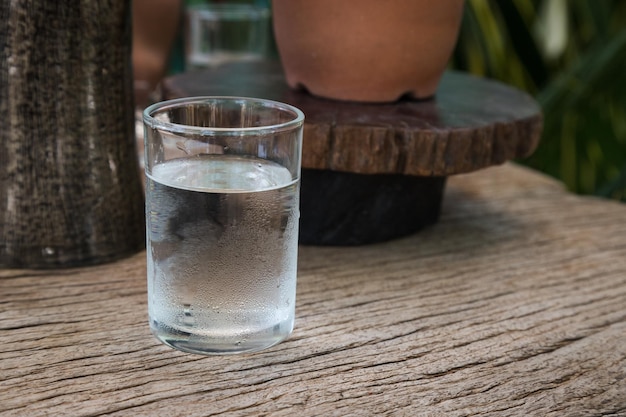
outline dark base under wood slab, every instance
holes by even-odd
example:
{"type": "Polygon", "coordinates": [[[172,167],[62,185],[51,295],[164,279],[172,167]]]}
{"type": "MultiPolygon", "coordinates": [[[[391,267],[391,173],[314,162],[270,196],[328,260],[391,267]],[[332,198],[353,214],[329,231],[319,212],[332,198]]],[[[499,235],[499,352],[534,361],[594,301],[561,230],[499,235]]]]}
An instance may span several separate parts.
{"type": "Polygon", "coordinates": [[[446,181],[446,177],[419,177],[396,174],[360,174],[311,169],[302,169],[300,243],[310,245],[359,245],[384,241],[414,233],[423,228],[437,222],[446,181]]]}

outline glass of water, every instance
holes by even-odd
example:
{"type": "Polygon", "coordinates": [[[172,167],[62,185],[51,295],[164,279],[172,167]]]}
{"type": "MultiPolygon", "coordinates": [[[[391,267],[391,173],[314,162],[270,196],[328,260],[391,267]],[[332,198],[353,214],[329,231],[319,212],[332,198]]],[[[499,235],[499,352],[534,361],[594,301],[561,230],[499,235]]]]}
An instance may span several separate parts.
{"type": "Polygon", "coordinates": [[[303,113],[290,105],[263,99],[228,97],[192,97],[152,104],[144,110],[146,194],[148,306],[151,330],[159,340],[179,350],[202,354],[229,354],[261,350],[284,340],[293,330],[295,306],[298,240],[299,202],[303,113]]]}

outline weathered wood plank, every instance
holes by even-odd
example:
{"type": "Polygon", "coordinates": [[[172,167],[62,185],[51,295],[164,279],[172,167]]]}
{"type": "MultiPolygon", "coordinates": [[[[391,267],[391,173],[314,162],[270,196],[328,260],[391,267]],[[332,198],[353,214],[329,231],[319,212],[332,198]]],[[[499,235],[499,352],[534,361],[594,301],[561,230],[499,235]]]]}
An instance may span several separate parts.
{"type": "Polygon", "coordinates": [[[528,415],[626,415],[626,207],[617,203],[567,194],[557,182],[510,164],[450,179],[441,222],[420,234],[382,244],[340,248],[301,246],[300,255],[296,330],[290,340],[259,354],[233,357],[204,357],[184,354],[159,344],[149,333],[146,310],[144,254],[113,264],[61,271],[0,270],[0,416],[75,415],[190,415],[370,415],[377,414],[461,416],[528,415]]]}

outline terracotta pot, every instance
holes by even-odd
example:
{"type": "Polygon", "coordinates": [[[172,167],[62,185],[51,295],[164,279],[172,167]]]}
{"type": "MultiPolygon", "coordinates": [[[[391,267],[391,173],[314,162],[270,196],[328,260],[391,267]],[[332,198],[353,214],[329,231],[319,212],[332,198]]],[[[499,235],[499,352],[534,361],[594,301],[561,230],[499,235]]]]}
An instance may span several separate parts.
{"type": "Polygon", "coordinates": [[[275,37],[288,84],[293,88],[305,88],[314,95],[334,99],[367,102],[387,102],[394,101],[405,95],[417,98],[426,98],[434,95],[441,76],[446,67],[455,45],[462,16],[464,0],[274,0],[272,4],[275,37]]]}

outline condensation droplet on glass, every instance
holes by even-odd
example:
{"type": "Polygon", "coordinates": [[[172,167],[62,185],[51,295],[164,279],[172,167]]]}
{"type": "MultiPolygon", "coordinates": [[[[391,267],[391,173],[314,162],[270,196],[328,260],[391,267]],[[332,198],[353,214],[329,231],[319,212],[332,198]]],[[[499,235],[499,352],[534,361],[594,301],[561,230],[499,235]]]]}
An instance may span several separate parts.
{"type": "Polygon", "coordinates": [[[183,324],[188,326],[192,326],[195,324],[195,320],[192,314],[192,308],[190,304],[184,304],[183,307],[183,313],[184,315],[183,320],[183,324]]]}

